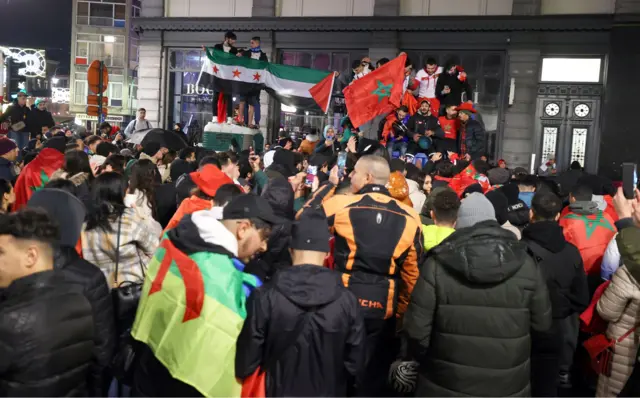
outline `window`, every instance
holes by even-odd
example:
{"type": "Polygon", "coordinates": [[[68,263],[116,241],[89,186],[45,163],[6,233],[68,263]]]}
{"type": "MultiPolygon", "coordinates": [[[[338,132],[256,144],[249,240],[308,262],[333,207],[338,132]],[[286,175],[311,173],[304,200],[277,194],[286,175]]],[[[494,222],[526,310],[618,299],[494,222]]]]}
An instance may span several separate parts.
{"type": "Polygon", "coordinates": [[[88,89],[88,85],[87,81],[76,80],[74,86],[73,97],[74,101],[72,102],[76,105],[86,105],[87,101],[88,89]]]}
{"type": "Polygon", "coordinates": [[[600,83],[601,58],[543,58],[542,63],[541,82],[568,82],[591,83],[600,83]]]}
{"type": "Polygon", "coordinates": [[[583,165],[585,164],[586,147],[588,128],[573,128],[572,132],[571,162],[576,161],[583,165]]]}
{"type": "Polygon", "coordinates": [[[558,128],[556,127],[544,127],[543,132],[543,139],[541,159],[545,161],[555,157],[557,144],[558,128]]]}
{"type": "Polygon", "coordinates": [[[76,44],[76,56],[75,63],[85,65],[95,60],[103,60],[108,67],[125,67],[125,48],[123,36],[101,35],[78,34],[76,44]]]}
{"type": "Polygon", "coordinates": [[[107,95],[109,99],[109,106],[120,107],[122,106],[123,83],[117,82],[110,82],[108,88],[107,95]]]}
{"type": "MultiPolygon", "coordinates": [[[[124,28],[126,20],[126,0],[94,0],[92,1],[79,1],[77,8],[77,24],[84,25],[118,27],[124,28]]],[[[139,16],[139,7],[138,14],[139,16]]]]}

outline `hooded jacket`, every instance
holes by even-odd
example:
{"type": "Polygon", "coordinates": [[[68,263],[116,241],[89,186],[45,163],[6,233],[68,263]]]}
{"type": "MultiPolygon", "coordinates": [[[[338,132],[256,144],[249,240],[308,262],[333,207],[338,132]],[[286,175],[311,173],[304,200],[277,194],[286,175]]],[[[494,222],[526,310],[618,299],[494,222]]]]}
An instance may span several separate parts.
{"type": "Polygon", "coordinates": [[[143,295],[141,299],[132,332],[133,338],[140,342],[133,386],[136,396],[239,396],[241,387],[233,372],[236,342],[246,315],[246,299],[260,282],[256,277],[243,272],[245,266],[238,258],[238,243],[235,236],[220,222],[214,211],[201,211],[185,217],[178,226],[167,233],[148,268],[143,295]],[[168,269],[177,267],[177,274],[168,269]]]}
{"type": "Polygon", "coordinates": [[[361,367],[363,359],[364,331],[363,321],[358,311],[358,303],[354,295],[343,286],[339,274],[323,267],[311,265],[299,265],[282,270],[276,274],[272,282],[256,290],[250,297],[247,304],[247,317],[237,342],[235,367],[236,377],[243,379],[251,375],[259,366],[266,371],[266,392],[268,397],[287,396],[346,396],[348,387],[361,367]]]}
{"type": "Polygon", "coordinates": [[[599,280],[600,276],[602,259],[609,243],[614,237],[616,233],[615,222],[609,215],[599,210],[596,203],[592,202],[575,202],[569,206],[569,213],[560,218],[559,224],[563,229],[564,235],[567,241],[577,247],[581,254],[587,275],[592,275],[599,280]]]}
{"type": "Polygon", "coordinates": [[[292,222],[295,216],[294,209],[294,194],[290,184],[284,177],[274,179],[269,182],[261,196],[265,198],[271,206],[274,214],[279,217],[288,221],[284,223],[273,226],[267,245],[267,251],[260,254],[247,265],[246,272],[258,276],[261,280],[266,281],[270,280],[277,271],[291,266],[292,262],[289,250],[291,238],[292,222]]]}
{"type": "Polygon", "coordinates": [[[16,177],[14,163],[0,156],[0,178],[4,179],[14,184],[17,176],[16,177]]]}
{"type": "Polygon", "coordinates": [[[47,110],[39,110],[36,106],[30,110],[27,116],[27,123],[30,131],[33,137],[38,134],[42,134],[42,127],[52,128],[55,124],[54,120],[51,113],[47,110]]]}
{"type": "Polygon", "coordinates": [[[457,70],[452,76],[447,72],[453,64],[449,63],[444,68],[437,81],[435,95],[441,102],[441,104],[448,105],[458,105],[463,102],[462,95],[464,92],[466,95],[465,101],[473,100],[473,91],[469,83],[468,78],[462,81],[458,78],[459,73],[457,70]],[[445,86],[449,86],[451,93],[445,94],[442,92],[445,86]]]}
{"type": "Polygon", "coordinates": [[[457,230],[431,251],[423,265],[404,319],[404,327],[408,337],[409,347],[419,364],[416,396],[530,396],[530,330],[547,330],[551,323],[551,310],[546,285],[533,260],[527,254],[525,246],[495,221],[485,221],[471,227],[457,230]]]}
{"type": "Polygon", "coordinates": [[[562,319],[576,313],[582,313],[587,307],[590,299],[586,276],[579,251],[575,246],[566,241],[561,227],[554,221],[543,221],[529,224],[524,230],[522,240],[529,248],[529,252],[540,267],[542,273],[546,280],[553,312],[553,319],[562,319]]]}

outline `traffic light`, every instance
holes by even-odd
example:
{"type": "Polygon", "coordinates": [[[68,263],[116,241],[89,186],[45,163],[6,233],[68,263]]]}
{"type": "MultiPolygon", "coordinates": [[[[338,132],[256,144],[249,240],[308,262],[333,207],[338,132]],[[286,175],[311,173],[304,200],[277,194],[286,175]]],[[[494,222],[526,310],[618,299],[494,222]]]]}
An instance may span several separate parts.
{"type": "Polygon", "coordinates": [[[23,62],[18,62],[13,58],[9,58],[6,63],[7,73],[7,79],[6,86],[8,90],[8,94],[11,96],[15,95],[22,90],[26,90],[26,77],[19,75],[19,68],[25,68],[26,64],[23,62]]]}

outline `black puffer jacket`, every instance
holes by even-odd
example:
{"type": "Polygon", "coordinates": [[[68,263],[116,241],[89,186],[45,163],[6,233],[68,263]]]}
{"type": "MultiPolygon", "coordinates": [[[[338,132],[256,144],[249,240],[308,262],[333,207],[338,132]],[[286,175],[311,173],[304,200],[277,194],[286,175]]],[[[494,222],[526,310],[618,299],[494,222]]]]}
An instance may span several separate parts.
{"type": "Polygon", "coordinates": [[[116,332],[114,322],[114,317],[110,292],[104,275],[100,269],[94,265],[79,257],[74,247],[59,247],[56,253],[55,268],[60,270],[66,281],[81,286],[85,296],[91,305],[94,324],[94,341],[93,358],[89,374],[87,395],[98,397],[106,396],[111,382],[111,376],[108,368],[112,360],[116,343],[116,332]]]}
{"type": "Polygon", "coordinates": [[[66,283],[62,275],[55,271],[46,271],[27,276],[15,281],[3,291],[0,297],[0,396],[87,396],[87,381],[90,370],[94,346],[94,326],[91,306],[78,285],[66,283]]]}
{"type": "Polygon", "coordinates": [[[551,308],[545,282],[523,244],[519,243],[513,233],[503,229],[496,221],[486,221],[469,228],[457,230],[437,247],[431,250],[422,268],[404,319],[404,326],[409,339],[410,351],[420,364],[416,396],[530,396],[530,330],[547,330],[551,323],[551,308]]]}
{"type": "Polygon", "coordinates": [[[54,120],[51,113],[46,110],[40,110],[36,107],[33,107],[29,113],[27,117],[27,123],[30,131],[33,137],[38,134],[42,134],[42,127],[52,128],[55,124],[54,120]]]}
{"type": "Polygon", "coordinates": [[[553,312],[553,319],[562,319],[572,314],[584,312],[589,303],[589,293],[586,274],[584,270],[583,263],[580,253],[575,246],[567,242],[564,236],[562,227],[555,221],[543,221],[530,224],[522,233],[522,242],[528,246],[532,255],[538,264],[546,280],[553,312]]]}
{"type": "Polygon", "coordinates": [[[486,155],[486,137],[485,130],[482,124],[478,120],[469,119],[460,129],[461,133],[458,138],[460,139],[464,131],[465,143],[467,152],[471,157],[472,160],[478,160],[481,156],[486,155]]]}
{"type": "Polygon", "coordinates": [[[294,194],[290,184],[283,176],[270,180],[261,196],[267,200],[271,206],[275,215],[284,219],[288,220],[286,223],[275,225],[272,229],[267,245],[267,251],[254,258],[245,268],[245,272],[258,276],[263,281],[269,281],[278,270],[291,266],[292,262],[291,256],[289,251],[291,238],[292,222],[295,216],[294,209],[294,194]]]}
{"type": "Polygon", "coordinates": [[[11,125],[21,122],[25,123],[25,127],[18,132],[29,132],[29,126],[27,125],[29,118],[28,118],[30,111],[29,106],[20,106],[16,100],[7,108],[6,112],[0,115],[0,123],[10,120],[11,125]]]}
{"type": "Polygon", "coordinates": [[[356,297],[343,286],[339,274],[323,267],[312,265],[297,265],[283,270],[276,274],[272,282],[254,291],[247,301],[247,317],[237,342],[235,367],[236,377],[243,379],[250,376],[259,365],[267,372],[266,391],[268,397],[289,396],[346,396],[348,384],[361,368],[364,339],[364,323],[359,313],[356,297]]]}

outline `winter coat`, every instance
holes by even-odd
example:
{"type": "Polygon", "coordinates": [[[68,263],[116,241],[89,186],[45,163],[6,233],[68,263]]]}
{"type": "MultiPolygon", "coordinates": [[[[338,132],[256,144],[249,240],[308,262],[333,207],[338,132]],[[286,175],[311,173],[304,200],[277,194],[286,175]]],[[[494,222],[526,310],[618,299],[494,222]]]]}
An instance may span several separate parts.
{"type": "MultiPolygon", "coordinates": [[[[28,106],[19,106],[16,99],[13,104],[9,106],[5,112],[0,116],[0,123],[10,120],[11,125],[21,122],[25,123],[25,127],[17,132],[30,132],[28,124],[29,118],[29,114],[31,111],[28,106]]],[[[13,131],[11,127],[9,131],[13,131]]],[[[22,150],[22,148],[19,149],[22,150]]]]}
{"type": "Polygon", "coordinates": [[[441,128],[437,117],[430,115],[423,115],[418,110],[414,115],[410,117],[407,123],[407,128],[409,129],[410,139],[416,134],[424,135],[427,130],[434,131],[436,137],[444,138],[444,132],[441,128]]]}
{"type": "Polygon", "coordinates": [[[465,123],[461,123],[458,139],[460,140],[464,139],[464,143],[466,147],[466,152],[471,156],[472,160],[478,160],[481,156],[486,155],[486,137],[485,130],[481,123],[476,120],[470,119],[465,123]]]}
{"type": "MultiPolygon", "coordinates": [[[[597,307],[598,314],[608,323],[606,335],[609,339],[617,339],[640,323],[640,285],[624,264],[614,274],[609,285],[598,302],[597,307]]],[[[612,360],[612,370],[611,377],[599,375],[596,396],[601,397],[616,396],[624,386],[634,367],[637,355],[639,334],[637,330],[621,342],[616,343],[612,360]]]]}
{"type": "Polygon", "coordinates": [[[469,84],[468,77],[465,81],[461,81],[458,77],[458,72],[451,75],[445,71],[438,78],[435,95],[443,105],[458,105],[462,103],[462,94],[465,93],[466,95],[465,101],[473,100],[473,90],[469,84]],[[450,90],[451,90],[449,94],[442,93],[445,86],[449,86],[450,90]]]}
{"type": "Polygon", "coordinates": [[[315,154],[315,147],[319,144],[319,140],[317,135],[307,135],[307,136],[301,143],[299,147],[299,151],[304,154],[311,155],[315,154]]]}
{"type": "Polygon", "coordinates": [[[560,193],[563,198],[569,196],[571,190],[575,187],[579,180],[585,173],[581,170],[574,170],[572,169],[559,174],[556,178],[556,182],[560,189],[560,193]]]}
{"type": "Polygon", "coordinates": [[[454,228],[439,226],[433,224],[431,225],[423,225],[422,227],[424,242],[424,247],[425,253],[438,245],[453,233],[455,230],[454,228]]]}
{"type": "Polygon", "coordinates": [[[235,367],[236,377],[243,379],[251,375],[259,366],[266,370],[266,393],[267,397],[286,396],[346,396],[348,387],[363,365],[364,326],[355,296],[342,285],[340,274],[320,266],[310,265],[299,265],[282,270],[276,274],[272,282],[254,291],[247,303],[247,317],[237,342],[235,367]]]}
{"type": "Polygon", "coordinates": [[[529,253],[538,264],[547,283],[554,319],[563,319],[573,314],[580,314],[587,308],[590,298],[582,260],[578,249],[564,238],[562,228],[554,221],[543,221],[533,223],[524,229],[522,241],[529,249],[529,253]]]}
{"type": "Polygon", "coordinates": [[[533,260],[527,254],[525,245],[517,241],[513,234],[502,229],[496,221],[486,221],[470,227],[457,230],[439,245],[431,250],[421,268],[421,272],[404,319],[404,328],[408,336],[409,348],[419,364],[416,396],[530,396],[530,330],[547,330],[551,323],[551,307],[545,282],[533,260]]]}
{"type": "Polygon", "coordinates": [[[117,340],[111,296],[104,275],[99,268],[80,257],[73,246],[62,246],[57,249],[54,267],[61,272],[66,281],[82,286],[84,294],[91,305],[94,325],[94,343],[93,356],[88,381],[88,396],[106,396],[111,382],[110,366],[117,340]]]}
{"type": "Polygon", "coordinates": [[[4,158],[0,157],[0,178],[8,181],[14,184],[18,176],[15,174],[15,169],[13,163],[8,160],[4,158]]]}
{"type": "Polygon", "coordinates": [[[507,220],[503,225],[502,223],[502,228],[513,233],[519,241],[521,239],[522,235],[521,231],[507,220]]]}
{"type": "MultiPolygon", "coordinates": [[[[146,265],[151,259],[159,243],[160,237],[152,231],[148,223],[143,219],[132,209],[126,208],[121,218],[121,229],[117,283],[119,284],[124,281],[143,282],[146,265]]],[[[81,237],[83,258],[99,267],[104,274],[110,287],[115,286],[116,279],[115,270],[116,249],[118,238],[118,226],[120,217],[110,223],[112,231],[106,231],[98,227],[87,231],[85,223],[81,237]]]]}
{"type": "Polygon", "coordinates": [[[560,219],[559,223],[563,230],[566,240],[577,247],[583,259],[585,270],[588,275],[595,275],[600,276],[602,258],[609,243],[616,233],[615,223],[609,215],[597,209],[597,205],[593,202],[576,202],[570,205],[570,213],[564,216],[560,219]]]}
{"type": "Polygon", "coordinates": [[[426,200],[426,195],[422,191],[420,186],[418,182],[408,179],[406,179],[409,189],[409,197],[413,205],[414,210],[419,213],[420,213],[426,200]]]}
{"type": "Polygon", "coordinates": [[[245,272],[258,276],[263,281],[269,281],[277,271],[292,266],[292,261],[291,256],[289,251],[291,239],[292,223],[295,217],[294,208],[294,194],[290,184],[283,176],[270,181],[263,192],[261,196],[268,201],[275,215],[287,221],[283,223],[273,226],[267,245],[267,251],[260,253],[246,266],[245,272]]]}
{"type": "Polygon", "coordinates": [[[177,192],[174,183],[169,183],[165,184],[159,184],[155,186],[156,217],[156,219],[164,230],[167,226],[170,220],[177,210],[176,197],[177,192]]]}
{"type": "Polygon", "coordinates": [[[64,179],[69,181],[73,183],[76,190],[75,195],[84,205],[86,209],[91,209],[92,205],[91,197],[90,192],[90,187],[89,174],[84,172],[78,173],[71,176],[66,172],[62,169],[60,169],[51,175],[50,180],[59,179],[64,179]]]}
{"type": "Polygon", "coordinates": [[[45,109],[46,110],[39,110],[36,106],[36,108],[31,109],[27,116],[27,122],[28,126],[33,138],[38,134],[42,134],[42,127],[52,128],[55,124],[54,120],[51,113],[45,109]]]}
{"type": "Polygon", "coordinates": [[[176,207],[179,207],[184,200],[191,197],[191,193],[197,186],[193,181],[189,173],[181,175],[175,182],[176,192],[176,207]]]}
{"type": "Polygon", "coordinates": [[[86,396],[89,392],[87,383],[90,374],[94,352],[94,323],[91,304],[84,295],[80,286],[67,282],[61,273],[54,271],[43,271],[13,281],[0,295],[0,396],[86,396]]]}

